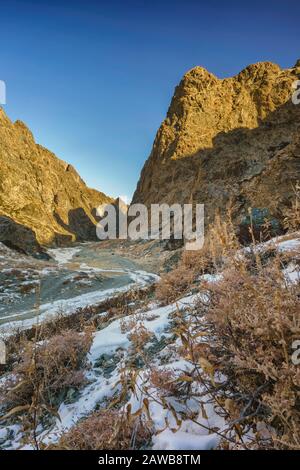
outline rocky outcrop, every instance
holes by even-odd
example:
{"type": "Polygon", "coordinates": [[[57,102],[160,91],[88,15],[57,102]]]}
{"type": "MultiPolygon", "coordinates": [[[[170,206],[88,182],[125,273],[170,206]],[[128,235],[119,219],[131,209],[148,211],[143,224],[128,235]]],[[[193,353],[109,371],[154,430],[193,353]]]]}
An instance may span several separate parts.
{"type": "Polygon", "coordinates": [[[252,64],[236,76],[224,79],[219,79],[201,67],[197,67],[188,72],[176,89],[166,118],[158,130],[150,156],[145,164],[133,198],[134,203],[138,202],[148,205],[155,203],[195,202],[204,203],[207,220],[212,220],[217,209],[223,211],[230,203],[234,208],[234,216],[237,221],[248,215],[248,207],[267,209],[271,215],[280,219],[282,212],[293,196],[293,186],[300,177],[300,105],[292,105],[293,82],[299,78],[300,72],[299,62],[291,69],[281,69],[278,65],[268,62],[252,64]]]}
{"type": "Polygon", "coordinates": [[[37,241],[35,233],[29,228],[17,223],[9,217],[0,216],[0,239],[1,243],[14,250],[21,253],[33,256],[37,258],[46,260],[51,258],[46,251],[37,241]]]}
{"type": "Polygon", "coordinates": [[[111,202],[111,198],[102,193],[87,187],[75,170],[71,165],[59,159],[51,152],[35,142],[32,134],[25,124],[19,121],[12,123],[0,107],[0,217],[0,240],[9,243],[23,251],[28,252],[36,251],[38,245],[61,244],[76,240],[80,241],[96,239],[95,222],[95,208],[106,202],[111,202]]]}

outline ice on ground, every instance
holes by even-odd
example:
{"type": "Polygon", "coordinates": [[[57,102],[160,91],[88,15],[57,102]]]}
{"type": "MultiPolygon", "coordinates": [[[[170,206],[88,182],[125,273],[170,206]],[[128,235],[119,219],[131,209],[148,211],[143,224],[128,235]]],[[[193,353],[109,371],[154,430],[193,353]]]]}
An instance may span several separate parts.
{"type": "Polygon", "coordinates": [[[292,239],[283,241],[279,241],[277,244],[277,250],[281,252],[290,251],[294,251],[300,249],[300,238],[295,238],[297,239],[292,239]]]}
{"type": "MultiPolygon", "coordinates": [[[[29,329],[34,325],[50,319],[60,311],[65,315],[70,315],[75,313],[78,309],[87,307],[91,305],[96,305],[109,298],[128,290],[128,286],[124,286],[119,288],[110,289],[102,291],[101,290],[79,295],[70,299],[60,299],[50,303],[42,304],[39,308],[39,314],[27,319],[8,322],[0,326],[0,331],[5,334],[9,335],[10,331],[18,329],[21,330],[29,329]]],[[[6,317],[12,319],[20,316],[20,313],[6,317]]],[[[22,316],[33,313],[29,311],[27,312],[22,312],[22,316]]]]}
{"type": "Polygon", "coordinates": [[[221,274],[203,274],[205,275],[201,275],[198,279],[198,281],[204,281],[209,283],[213,283],[221,281],[223,279],[223,275],[221,274]]]}
{"type": "Polygon", "coordinates": [[[299,232],[296,232],[293,238],[286,239],[286,235],[275,237],[265,242],[261,243],[254,246],[253,245],[243,248],[243,252],[251,252],[252,250],[258,252],[262,252],[269,248],[274,248],[282,253],[288,251],[296,251],[300,249],[300,236],[299,232]]]}
{"type": "Polygon", "coordinates": [[[290,263],[283,271],[284,276],[287,282],[292,284],[296,284],[300,282],[300,267],[294,263],[290,263]]]}
{"type": "Polygon", "coordinates": [[[90,266],[85,263],[81,263],[80,268],[81,271],[88,273],[121,273],[128,274],[132,281],[136,282],[140,282],[142,278],[145,282],[146,281],[156,282],[160,280],[160,276],[156,275],[157,274],[147,272],[142,270],[138,270],[132,271],[133,270],[118,268],[120,269],[107,269],[90,266]]]}
{"type": "MultiPolygon", "coordinates": [[[[95,410],[96,406],[105,400],[111,398],[118,388],[114,387],[119,379],[119,365],[117,365],[115,370],[109,378],[104,377],[99,369],[95,364],[97,360],[103,354],[113,354],[117,349],[122,348],[126,356],[128,352],[129,341],[127,337],[128,333],[123,334],[121,331],[120,319],[114,321],[103,329],[95,333],[89,356],[93,368],[87,374],[87,378],[90,382],[81,392],[79,399],[75,402],[70,404],[62,403],[58,409],[59,418],[52,429],[44,430],[39,437],[45,444],[57,441],[62,433],[67,431],[83,417],[88,415],[95,410]]],[[[153,333],[158,340],[166,333],[170,325],[171,318],[170,315],[178,309],[184,309],[193,305],[197,297],[195,294],[182,299],[178,302],[165,307],[151,309],[144,312],[143,323],[147,329],[153,333]]],[[[185,361],[182,361],[172,364],[173,368],[185,368],[185,361]]],[[[129,320],[131,315],[124,317],[124,321],[129,320]]]]}
{"type": "Polygon", "coordinates": [[[134,279],[134,283],[129,283],[124,286],[117,288],[113,288],[105,290],[99,290],[86,293],[67,299],[59,299],[50,303],[45,303],[40,306],[38,315],[34,315],[35,311],[22,312],[5,317],[12,320],[10,321],[0,326],[0,331],[5,335],[9,336],[11,331],[18,329],[22,330],[31,328],[34,325],[49,319],[60,311],[64,313],[64,315],[70,315],[74,313],[79,309],[98,304],[116,295],[127,291],[133,287],[145,287],[150,283],[156,281],[157,275],[142,271],[138,271],[135,273],[130,273],[134,279]],[[22,316],[26,316],[27,315],[32,317],[22,320],[14,320],[12,319],[22,316]]]}
{"type": "MultiPolygon", "coordinates": [[[[95,334],[93,343],[90,352],[90,357],[93,363],[102,354],[111,354],[119,348],[125,348],[129,346],[128,333],[121,333],[121,321],[122,320],[118,319],[114,321],[107,327],[99,331],[95,334]]],[[[169,324],[169,315],[178,309],[182,309],[189,305],[191,305],[198,296],[194,295],[182,299],[175,303],[165,307],[157,308],[144,313],[143,325],[159,339],[166,329],[169,324]],[[151,319],[147,321],[147,314],[150,314],[151,319]]],[[[128,320],[132,316],[127,316],[122,319],[124,321],[128,320]]]]}
{"type": "Polygon", "coordinates": [[[212,434],[202,435],[194,434],[190,432],[176,431],[175,433],[168,429],[165,429],[164,431],[153,437],[153,449],[156,450],[210,450],[215,448],[219,445],[220,437],[216,434],[212,434]]]}
{"type": "MultiPolygon", "coordinates": [[[[193,396],[186,401],[182,401],[176,396],[167,396],[166,401],[168,406],[159,402],[159,397],[156,390],[149,382],[150,367],[169,369],[177,376],[188,373],[191,367],[191,363],[181,358],[174,347],[180,343],[172,339],[172,344],[164,343],[163,351],[153,357],[150,364],[146,365],[139,373],[137,377],[137,389],[129,396],[124,408],[131,404],[132,414],[142,408],[146,388],[150,392],[153,398],[148,405],[154,429],[152,440],[153,449],[160,450],[204,450],[216,448],[220,441],[220,435],[226,431],[226,422],[217,412],[203,385],[199,383],[192,383],[201,399],[204,410],[199,410],[199,403],[193,396]],[[179,425],[174,415],[174,410],[182,419],[179,425]],[[188,410],[192,415],[184,413],[188,410]],[[167,359],[162,362],[162,358],[167,359]]],[[[123,333],[120,319],[115,319],[107,326],[94,334],[93,342],[88,356],[91,363],[91,369],[85,373],[90,382],[80,392],[79,398],[73,403],[62,403],[58,409],[59,418],[51,429],[44,429],[38,437],[46,444],[58,441],[61,434],[71,428],[82,418],[86,417],[96,409],[107,404],[107,400],[113,399],[115,393],[120,391],[120,385],[116,385],[120,378],[121,371],[127,359],[131,359],[130,352],[131,345],[128,336],[129,332],[123,333]],[[123,352],[111,373],[107,376],[97,360],[103,355],[114,357],[119,351],[123,352]]],[[[172,314],[179,310],[188,310],[194,306],[199,297],[199,293],[185,297],[174,303],[163,307],[157,306],[154,302],[149,305],[148,309],[139,311],[142,315],[141,322],[147,330],[153,333],[158,341],[164,337],[170,340],[172,333],[172,314]]],[[[276,245],[280,251],[298,250],[300,246],[300,238],[288,240],[276,239],[276,245]]],[[[295,263],[291,263],[282,271],[289,282],[299,282],[299,270],[295,263]]],[[[75,302],[90,304],[95,303],[98,294],[102,296],[109,291],[102,292],[74,298],[75,302]]],[[[139,272],[132,273],[135,281],[144,284],[149,280],[149,273],[139,272]]],[[[222,273],[215,275],[205,275],[198,278],[208,282],[219,282],[222,278],[222,273]]],[[[11,448],[16,447],[22,435],[11,441],[11,448]]],[[[123,322],[130,321],[132,314],[122,318],[123,322]]],[[[274,244],[274,240],[260,246],[274,244]]],[[[2,428],[0,436],[7,436],[2,428]]]]}
{"type": "Polygon", "coordinates": [[[76,247],[72,248],[68,247],[69,248],[57,248],[49,249],[47,250],[49,255],[60,265],[62,265],[68,263],[73,258],[75,254],[79,252],[81,249],[80,247],[76,247]]]}
{"type": "Polygon", "coordinates": [[[94,381],[84,389],[79,399],[75,403],[69,404],[62,403],[59,408],[58,412],[60,419],[57,419],[54,428],[49,432],[47,429],[39,438],[46,444],[57,441],[61,435],[63,433],[67,431],[83,417],[88,415],[94,411],[97,405],[105,399],[111,398],[113,394],[117,390],[114,386],[118,378],[117,374],[113,375],[109,380],[103,377],[97,377],[92,373],[89,378],[94,381]]]}

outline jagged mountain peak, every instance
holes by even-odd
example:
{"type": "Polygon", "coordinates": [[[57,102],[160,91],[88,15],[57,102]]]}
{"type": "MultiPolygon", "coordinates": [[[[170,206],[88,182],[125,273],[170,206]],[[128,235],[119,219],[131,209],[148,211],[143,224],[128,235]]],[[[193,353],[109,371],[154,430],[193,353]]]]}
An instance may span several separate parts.
{"type": "Polygon", "coordinates": [[[271,62],[258,62],[247,67],[235,76],[221,79],[210,73],[202,67],[196,67],[186,73],[180,83],[176,88],[166,118],[158,130],[151,153],[143,168],[133,199],[133,203],[180,203],[193,201],[205,204],[207,217],[211,219],[217,209],[224,210],[230,199],[236,204],[238,217],[242,217],[249,207],[266,207],[279,217],[282,207],[288,203],[293,193],[292,185],[300,176],[298,145],[300,106],[292,105],[293,82],[298,79],[298,68],[283,69],[278,65],[271,62]]]}

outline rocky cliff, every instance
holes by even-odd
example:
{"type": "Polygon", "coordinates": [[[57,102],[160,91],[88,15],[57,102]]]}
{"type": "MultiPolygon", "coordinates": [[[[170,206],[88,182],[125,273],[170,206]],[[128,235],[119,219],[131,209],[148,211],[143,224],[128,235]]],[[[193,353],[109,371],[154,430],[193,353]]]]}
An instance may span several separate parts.
{"type": "Polygon", "coordinates": [[[293,92],[292,83],[300,77],[300,61],[291,69],[281,69],[278,65],[268,62],[259,63],[249,66],[237,75],[231,78],[219,79],[201,67],[194,68],[185,75],[176,90],[166,117],[157,133],[151,153],[143,169],[132,201],[146,204],[166,202],[171,203],[197,202],[205,204],[207,220],[211,220],[214,216],[216,209],[223,210],[230,202],[235,208],[234,217],[239,220],[246,215],[249,207],[266,209],[275,217],[280,218],[283,210],[293,196],[293,186],[300,177],[300,105],[292,104],[291,97],[293,92]]]}
{"type": "Polygon", "coordinates": [[[96,235],[95,226],[95,209],[100,203],[112,201],[109,197],[98,191],[88,188],[72,166],[59,159],[50,151],[35,143],[32,133],[21,121],[11,122],[0,107],[0,241],[26,252],[36,252],[39,244],[63,244],[70,241],[79,241],[95,239],[96,235]]]}

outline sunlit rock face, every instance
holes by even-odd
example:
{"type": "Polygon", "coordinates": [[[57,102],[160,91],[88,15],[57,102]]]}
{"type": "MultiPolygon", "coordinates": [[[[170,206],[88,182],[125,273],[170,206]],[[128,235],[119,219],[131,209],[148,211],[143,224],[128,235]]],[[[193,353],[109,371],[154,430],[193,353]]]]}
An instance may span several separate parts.
{"type": "Polygon", "coordinates": [[[53,153],[36,143],[32,134],[25,124],[19,121],[12,123],[0,107],[0,216],[8,217],[17,224],[18,229],[17,233],[26,233],[26,237],[17,236],[13,223],[8,224],[7,219],[3,219],[3,228],[0,232],[8,243],[21,248],[32,250],[36,244],[61,244],[72,241],[78,240],[82,241],[96,238],[95,222],[95,208],[103,202],[108,202],[112,200],[101,192],[88,188],[72,166],[56,157],[53,153]],[[30,229],[30,231],[21,231],[20,226],[30,229]]]}
{"type": "Polygon", "coordinates": [[[281,69],[278,65],[268,62],[251,65],[234,77],[219,79],[200,66],[188,72],[177,87],[166,117],[157,133],[151,153],[143,168],[133,199],[133,203],[173,203],[196,202],[205,204],[206,220],[212,220],[217,209],[223,212],[230,203],[233,208],[233,217],[238,223],[247,215],[249,207],[268,210],[272,217],[281,219],[285,206],[289,204],[294,195],[293,187],[300,178],[300,105],[292,104],[293,84],[300,76],[299,60],[291,69],[281,69]]]}

